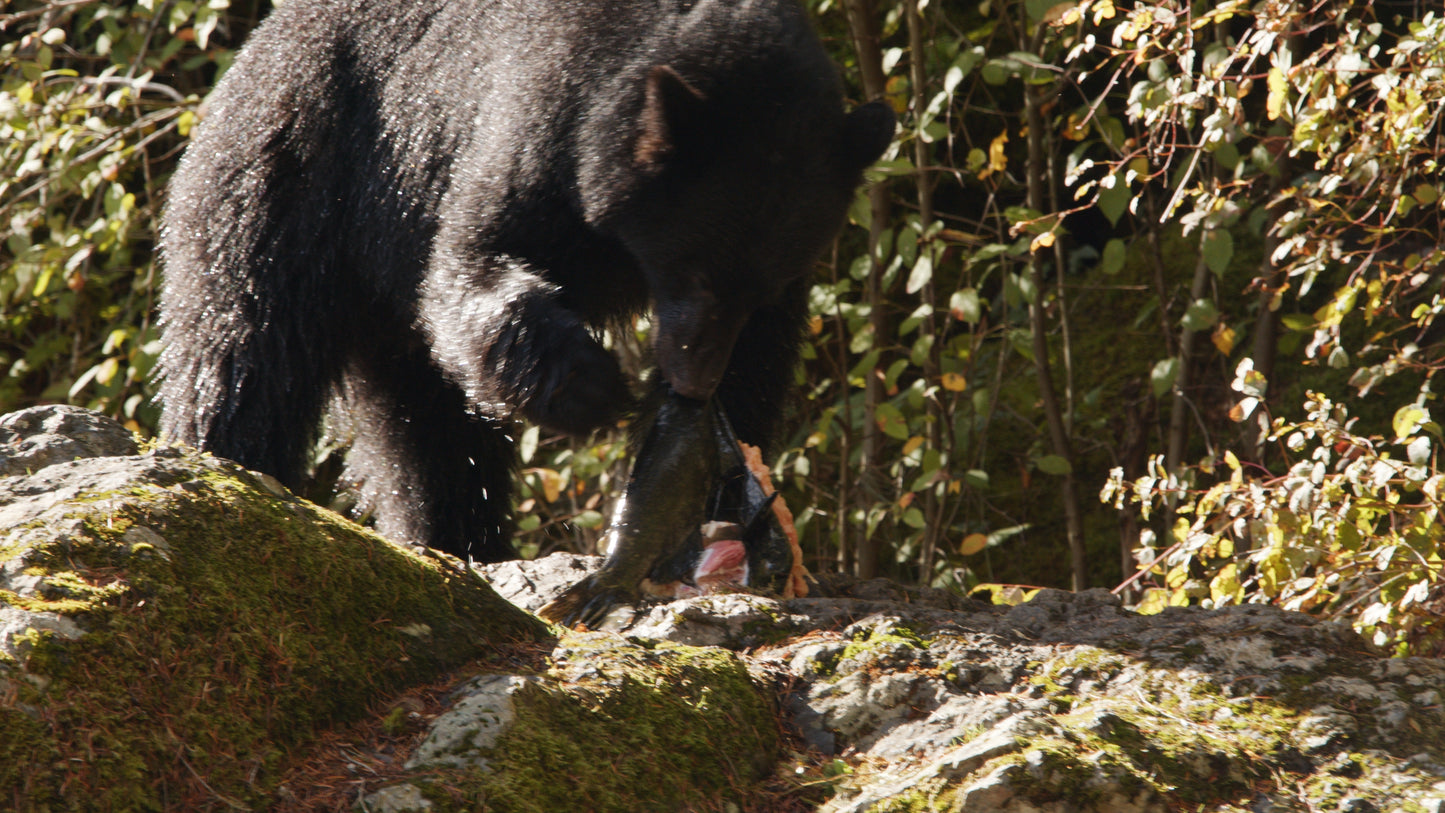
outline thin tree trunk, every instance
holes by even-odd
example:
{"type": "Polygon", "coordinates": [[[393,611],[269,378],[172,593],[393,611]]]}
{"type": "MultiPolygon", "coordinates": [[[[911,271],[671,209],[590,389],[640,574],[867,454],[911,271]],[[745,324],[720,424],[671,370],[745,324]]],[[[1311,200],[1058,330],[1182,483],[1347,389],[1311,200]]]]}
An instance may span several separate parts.
{"type": "MultiPolygon", "coordinates": [[[[926,104],[927,81],[921,0],[911,0],[906,6],[906,21],[909,39],[913,116],[919,130],[914,133],[914,154],[920,227],[925,235],[934,219],[933,181],[924,169],[931,164],[929,144],[924,140],[921,126],[926,104]]],[[[928,352],[923,366],[926,388],[936,391],[941,385],[941,344],[938,325],[935,286],[931,276],[919,291],[920,302],[928,309],[921,327],[921,340],[928,342],[928,352]]],[[[943,533],[943,505],[935,485],[929,485],[923,495],[923,513],[925,520],[920,557],[920,577],[923,584],[931,583],[938,545],[943,533]]],[[[936,395],[926,399],[927,447],[945,455],[942,403],[936,395]]],[[[919,256],[931,251],[930,241],[919,241],[919,256]]]]}
{"type": "MultiPolygon", "coordinates": [[[[1259,296],[1251,354],[1254,370],[1264,377],[1266,384],[1266,397],[1273,386],[1278,337],[1279,317],[1277,311],[1272,308],[1275,292],[1279,284],[1279,271],[1272,258],[1281,241],[1274,231],[1279,216],[1277,209],[1270,205],[1266,211],[1260,275],[1262,286],[1259,296]]],[[[1267,427],[1260,423],[1266,419],[1263,410],[1257,410],[1246,422],[1244,427],[1243,450],[1247,458],[1263,466],[1267,450],[1264,439],[1268,434],[1267,427]]],[[[1286,178],[1291,177],[1287,155],[1279,155],[1278,174],[1271,180],[1270,189],[1271,200],[1281,189],[1286,178]]]]}
{"type": "MultiPolygon", "coordinates": [[[[887,335],[888,327],[882,278],[885,267],[880,249],[882,235],[889,222],[890,201],[886,183],[880,181],[869,189],[870,209],[869,249],[870,267],[864,293],[875,343],[882,343],[887,335]]],[[[872,0],[848,0],[845,6],[866,97],[871,99],[883,97],[886,79],[882,67],[879,23],[872,0]]],[[[877,504],[882,496],[880,468],[884,436],[876,420],[877,407],[884,399],[883,381],[871,372],[865,376],[865,389],[861,469],[858,483],[862,490],[865,504],[877,504]]],[[[856,546],[857,576],[871,578],[879,574],[880,547],[876,532],[869,534],[865,529],[856,546]]]]}
{"type": "MultiPolygon", "coordinates": [[[[1061,407],[1054,388],[1048,347],[1047,324],[1044,308],[1043,254],[1035,251],[1030,259],[1029,268],[1035,295],[1029,309],[1038,386],[1047,424],[1052,452],[1068,462],[1069,470],[1062,477],[1062,496],[1064,504],[1067,536],[1070,553],[1073,590],[1084,590],[1086,565],[1082,529],[1082,518],[1074,475],[1071,445],[1061,407]]],[[[1045,137],[1042,107],[1050,88],[1031,87],[1027,90],[1026,103],[1028,138],[1028,161],[1027,172],[1028,206],[1036,211],[1043,212],[1046,205],[1044,186],[1048,165],[1045,155],[1045,137]]]]}
{"type": "MultiPolygon", "coordinates": [[[[1188,437],[1189,416],[1190,406],[1187,401],[1186,391],[1192,385],[1193,369],[1192,359],[1200,332],[1186,327],[1181,330],[1178,357],[1178,369],[1173,389],[1166,460],[1166,471],[1176,472],[1182,464],[1188,437]]],[[[1212,231],[1208,226],[1201,230],[1201,250],[1191,285],[1189,305],[1203,298],[1207,292],[1211,272],[1203,256],[1202,246],[1212,231]]]]}

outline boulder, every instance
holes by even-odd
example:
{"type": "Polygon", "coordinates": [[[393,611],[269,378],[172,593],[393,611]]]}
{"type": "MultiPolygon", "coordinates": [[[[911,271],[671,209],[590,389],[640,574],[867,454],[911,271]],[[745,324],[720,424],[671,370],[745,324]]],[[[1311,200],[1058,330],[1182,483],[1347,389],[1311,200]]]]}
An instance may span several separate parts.
{"type": "Polygon", "coordinates": [[[547,627],[509,604],[455,562],[417,556],[341,518],[293,497],[272,480],[210,456],[160,446],[141,453],[129,433],[102,417],[63,407],[38,407],[0,419],[0,459],[14,475],[0,478],[0,808],[23,810],[195,810],[265,806],[288,759],[325,727],[364,716],[372,703],[520,640],[542,640],[547,627]]]}

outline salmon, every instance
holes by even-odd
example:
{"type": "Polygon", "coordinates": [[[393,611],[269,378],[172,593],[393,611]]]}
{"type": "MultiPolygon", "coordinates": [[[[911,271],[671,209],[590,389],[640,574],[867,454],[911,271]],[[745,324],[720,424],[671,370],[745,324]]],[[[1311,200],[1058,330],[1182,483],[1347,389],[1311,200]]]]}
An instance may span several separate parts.
{"type": "Polygon", "coordinates": [[[728,419],[716,401],[699,401],[668,392],[637,454],[624,495],[617,501],[606,537],[606,558],[600,569],[578,582],[538,612],[543,619],[567,626],[598,627],[611,611],[621,606],[639,606],[649,595],[675,598],[737,585],[784,594],[797,564],[793,546],[772,505],[778,496],[752,473],[728,419]]]}

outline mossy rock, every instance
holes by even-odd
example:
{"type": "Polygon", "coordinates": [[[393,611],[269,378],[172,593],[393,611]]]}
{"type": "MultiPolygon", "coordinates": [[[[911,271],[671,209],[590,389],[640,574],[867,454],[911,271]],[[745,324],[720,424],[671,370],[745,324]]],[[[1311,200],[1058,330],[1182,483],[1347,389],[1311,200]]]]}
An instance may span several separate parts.
{"type": "MultiPolygon", "coordinates": [[[[510,698],[493,702],[510,704],[505,731],[485,745],[470,743],[441,758],[441,762],[477,766],[460,770],[436,763],[419,765],[409,781],[436,811],[497,810],[544,813],[557,810],[660,811],[711,809],[749,798],[759,781],[773,771],[780,749],[780,737],[772,693],[754,683],[741,659],[728,650],[625,638],[611,633],[567,634],[552,655],[553,666],[543,674],[511,681],[510,698]]],[[[396,809],[422,809],[404,804],[396,809]]]]}
{"type": "Polygon", "coordinates": [[[208,456],[164,448],[145,455],[78,460],[1,481],[0,530],[0,808],[19,810],[194,810],[265,807],[288,757],[306,745],[321,727],[358,717],[380,698],[475,659],[510,641],[546,638],[547,627],[506,602],[454,563],[419,557],[323,509],[296,499],[272,481],[208,456]]]}

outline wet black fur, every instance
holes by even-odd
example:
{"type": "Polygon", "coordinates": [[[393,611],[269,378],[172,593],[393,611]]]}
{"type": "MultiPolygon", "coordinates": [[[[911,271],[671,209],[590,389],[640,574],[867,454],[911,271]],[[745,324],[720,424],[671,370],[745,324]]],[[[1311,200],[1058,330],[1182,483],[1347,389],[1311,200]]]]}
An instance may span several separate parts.
{"type": "Polygon", "coordinates": [[[324,412],[337,406],[358,433],[346,469],[383,534],[482,560],[509,558],[513,415],[579,434],[613,421],[630,403],[629,384],[594,334],[622,316],[657,308],[664,377],[711,387],[708,352],[728,363],[717,392],[743,440],[765,444],[773,429],[796,362],[811,263],[834,233],[864,166],[879,156],[893,130],[891,113],[875,103],[845,117],[836,74],[794,0],[667,2],[660,0],[289,0],[259,27],[209,101],[209,111],[172,182],[163,226],[163,433],[297,485],[324,412]],[[727,362],[730,323],[744,324],[727,362]]]}

